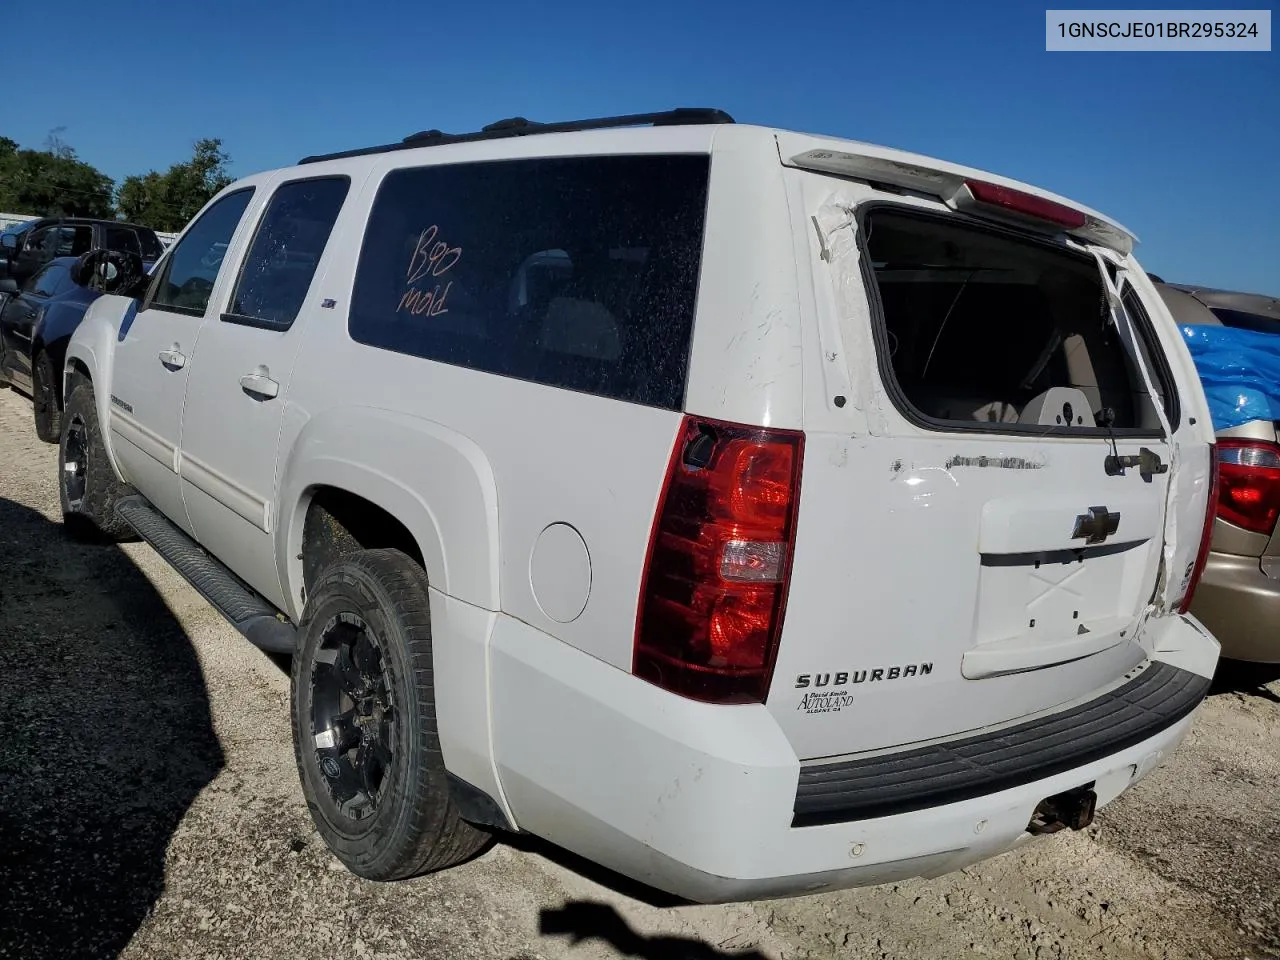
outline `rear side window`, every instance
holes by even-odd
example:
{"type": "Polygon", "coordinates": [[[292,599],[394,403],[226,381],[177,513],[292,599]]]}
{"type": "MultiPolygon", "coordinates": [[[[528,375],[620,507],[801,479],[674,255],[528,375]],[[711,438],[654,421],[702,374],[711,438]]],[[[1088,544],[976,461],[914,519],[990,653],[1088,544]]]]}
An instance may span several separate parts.
{"type": "Polygon", "coordinates": [[[253,193],[252,189],[243,189],[222,197],[204,212],[176,244],[154,282],[149,307],[192,315],[204,314],[228,247],[253,193]]]}
{"type": "Polygon", "coordinates": [[[59,257],[70,256],[80,256],[93,248],[93,238],[92,227],[86,226],[63,226],[58,228],[54,255],[59,257]]]}
{"type": "MultiPolygon", "coordinates": [[[[914,417],[956,429],[1030,430],[1042,422],[1048,391],[1055,387],[1074,388],[1082,393],[1087,407],[1059,420],[1057,404],[1048,422],[1062,429],[1159,431],[1159,419],[1139,369],[1114,326],[1095,259],[1038,240],[948,217],[878,206],[865,215],[862,232],[873,269],[883,322],[882,363],[914,417]]],[[[1151,349],[1150,323],[1135,294],[1126,284],[1123,301],[1160,402],[1174,403],[1162,352],[1151,349]]]]}
{"type": "Polygon", "coordinates": [[[1210,307],[1211,312],[1227,327],[1236,328],[1271,334],[1280,334],[1280,316],[1267,316],[1249,312],[1217,307],[1210,307]]]}
{"type": "Polygon", "coordinates": [[[682,406],[700,263],[710,157],[653,155],[521,160],[402,169],[388,175],[375,198],[357,271],[349,324],[354,341],[455,365],[640,404],[676,409],[682,406]]]}
{"type": "Polygon", "coordinates": [[[134,230],[124,227],[106,227],[105,232],[105,243],[106,249],[142,255],[138,237],[134,230]]]}
{"type": "Polygon", "coordinates": [[[288,182],[278,188],[269,202],[244,262],[226,320],[284,329],[293,323],[309,289],[317,267],[348,191],[350,181],[346,176],[288,182]]]}

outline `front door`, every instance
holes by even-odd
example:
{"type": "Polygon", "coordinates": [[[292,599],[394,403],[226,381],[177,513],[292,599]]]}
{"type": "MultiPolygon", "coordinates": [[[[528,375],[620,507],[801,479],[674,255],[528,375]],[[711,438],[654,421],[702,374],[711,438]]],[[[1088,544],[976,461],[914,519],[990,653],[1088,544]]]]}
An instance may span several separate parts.
{"type": "Polygon", "coordinates": [[[179,240],[160,265],[145,298],[122,323],[115,354],[109,424],[116,458],[125,478],[176,524],[190,531],[178,478],[178,443],[183,401],[197,337],[218,284],[229,282],[222,264],[254,190],[250,188],[227,193],[204,210],[179,240]]]}
{"type": "Polygon", "coordinates": [[[183,499],[197,540],[243,579],[278,606],[284,606],[271,536],[277,524],[274,500],[277,442],[288,401],[288,382],[302,339],[322,292],[313,280],[324,277],[324,254],[351,184],[343,175],[281,182],[268,202],[229,294],[218,293],[227,311],[211,317],[200,335],[199,355],[187,384],[181,434],[180,474],[183,499]]]}

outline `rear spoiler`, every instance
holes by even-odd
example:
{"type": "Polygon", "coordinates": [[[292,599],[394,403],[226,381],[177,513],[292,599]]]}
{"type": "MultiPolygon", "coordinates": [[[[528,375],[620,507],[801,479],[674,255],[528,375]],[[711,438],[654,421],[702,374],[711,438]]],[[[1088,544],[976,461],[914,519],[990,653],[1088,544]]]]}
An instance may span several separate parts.
{"type": "Polygon", "coordinates": [[[783,165],[891,186],[936,197],[954,210],[1051,234],[1065,233],[1088,243],[1108,248],[1123,256],[1129,256],[1137,240],[1131,232],[1100,214],[1051,194],[988,175],[940,164],[936,167],[904,160],[898,152],[884,149],[885,156],[876,156],[874,147],[864,154],[831,149],[810,149],[782,159],[783,165]]]}

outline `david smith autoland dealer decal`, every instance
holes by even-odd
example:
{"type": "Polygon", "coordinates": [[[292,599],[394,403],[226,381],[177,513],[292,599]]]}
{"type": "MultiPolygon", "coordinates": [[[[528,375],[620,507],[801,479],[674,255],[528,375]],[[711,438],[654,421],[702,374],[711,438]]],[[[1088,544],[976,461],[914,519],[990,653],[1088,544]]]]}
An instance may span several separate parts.
{"type": "Polygon", "coordinates": [[[854,703],[854,697],[845,690],[835,691],[812,691],[804,695],[797,709],[810,714],[815,714],[831,712],[838,712],[854,703]]]}

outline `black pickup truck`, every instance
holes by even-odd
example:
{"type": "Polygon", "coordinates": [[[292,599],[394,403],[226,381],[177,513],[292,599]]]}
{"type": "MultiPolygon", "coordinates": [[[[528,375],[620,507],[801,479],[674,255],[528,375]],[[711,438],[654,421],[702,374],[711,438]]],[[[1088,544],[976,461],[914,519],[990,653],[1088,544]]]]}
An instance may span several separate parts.
{"type": "Polygon", "coordinates": [[[163,246],[155,231],[150,228],[119,221],[64,217],[36,219],[11,228],[0,235],[0,278],[10,277],[20,286],[52,259],[63,257],[78,257],[94,249],[102,249],[138,255],[147,271],[163,253],[163,246]]]}

